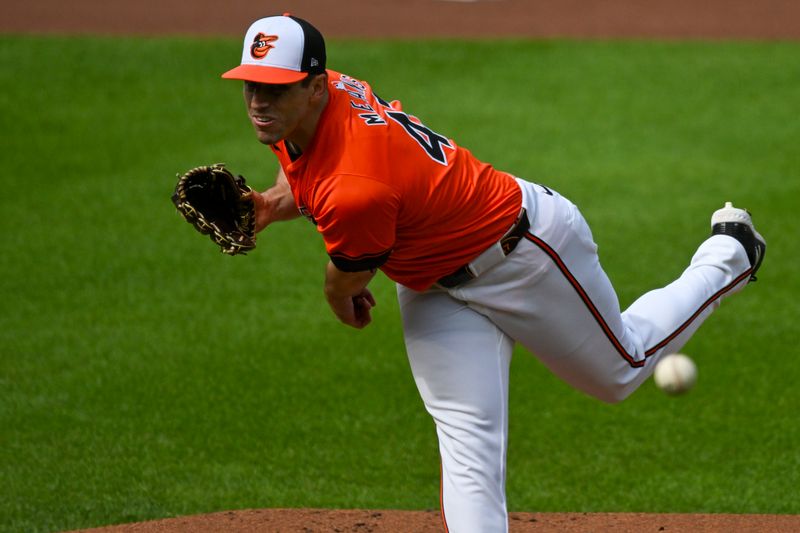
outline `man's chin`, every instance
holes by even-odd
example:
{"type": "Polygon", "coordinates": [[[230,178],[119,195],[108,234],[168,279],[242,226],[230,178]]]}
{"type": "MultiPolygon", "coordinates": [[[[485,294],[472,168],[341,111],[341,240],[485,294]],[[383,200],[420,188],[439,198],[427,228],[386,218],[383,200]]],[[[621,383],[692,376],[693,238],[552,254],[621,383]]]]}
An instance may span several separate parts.
{"type": "Polygon", "coordinates": [[[277,143],[282,140],[279,136],[273,135],[269,135],[261,133],[257,133],[257,137],[260,143],[267,145],[273,145],[277,143]]]}

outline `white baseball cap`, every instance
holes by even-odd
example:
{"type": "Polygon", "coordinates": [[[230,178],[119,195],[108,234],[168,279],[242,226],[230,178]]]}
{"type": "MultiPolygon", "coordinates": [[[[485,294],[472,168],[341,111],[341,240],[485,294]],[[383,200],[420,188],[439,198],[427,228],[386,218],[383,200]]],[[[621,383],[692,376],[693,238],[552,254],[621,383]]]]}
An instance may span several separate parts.
{"type": "Polygon", "coordinates": [[[282,16],[266,17],[253,22],[247,31],[244,39],[241,64],[223,74],[222,78],[235,79],[270,84],[284,84],[293,83],[304,79],[311,73],[321,73],[325,71],[326,63],[325,43],[321,33],[307,21],[286,13],[282,16]]]}

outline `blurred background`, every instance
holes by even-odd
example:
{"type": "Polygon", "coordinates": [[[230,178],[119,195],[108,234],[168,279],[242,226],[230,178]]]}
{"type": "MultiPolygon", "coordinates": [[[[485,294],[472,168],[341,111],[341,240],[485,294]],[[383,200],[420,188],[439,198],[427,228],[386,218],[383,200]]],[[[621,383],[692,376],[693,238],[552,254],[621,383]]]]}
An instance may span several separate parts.
{"type": "Polygon", "coordinates": [[[797,39],[800,35],[800,3],[795,0],[660,0],[654,1],[626,0],[293,0],[259,2],[244,0],[217,1],[213,0],[142,0],[134,2],[119,0],[6,0],[1,7],[0,32],[66,33],[85,32],[100,34],[197,34],[237,35],[254,19],[288,11],[310,20],[328,37],[491,37],[512,35],[530,37],[594,37],[729,38],[797,39]]]}

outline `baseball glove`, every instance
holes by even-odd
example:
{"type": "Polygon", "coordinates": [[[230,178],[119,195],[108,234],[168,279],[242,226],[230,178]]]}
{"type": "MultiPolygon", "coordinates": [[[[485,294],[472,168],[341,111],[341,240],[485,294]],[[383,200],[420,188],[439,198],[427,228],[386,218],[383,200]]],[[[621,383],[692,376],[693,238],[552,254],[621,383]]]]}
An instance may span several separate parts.
{"type": "Polygon", "coordinates": [[[234,176],[222,163],[209,166],[202,166],[191,169],[179,177],[175,190],[171,198],[178,211],[197,231],[210,237],[213,242],[220,246],[222,252],[229,255],[244,254],[256,247],[255,221],[255,206],[252,196],[253,192],[242,176],[234,176]]]}

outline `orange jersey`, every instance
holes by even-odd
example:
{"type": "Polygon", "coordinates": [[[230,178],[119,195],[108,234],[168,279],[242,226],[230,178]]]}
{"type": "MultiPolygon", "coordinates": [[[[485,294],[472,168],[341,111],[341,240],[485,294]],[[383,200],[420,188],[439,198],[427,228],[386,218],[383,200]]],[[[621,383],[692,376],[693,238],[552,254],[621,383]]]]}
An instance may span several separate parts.
{"type": "Polygon", "coordinates": [[[522,198],[518,185],[512,177],[478,160],[467,150],[424,126],[418,119],[403,112],[399,102],[387,103],[375,95],[368,84],[328,70],[330,99],[321,116],[313,139],[302,155],[293,161],[283,140],[272,147],[286,175],[299,211],[314,223],[322,235],[331,261],[342,271],[358,271],[379,268],[391,279],[412,289],[422,290],[469,262],[502,237],[511,227],[520,211],[522,198]]]}

